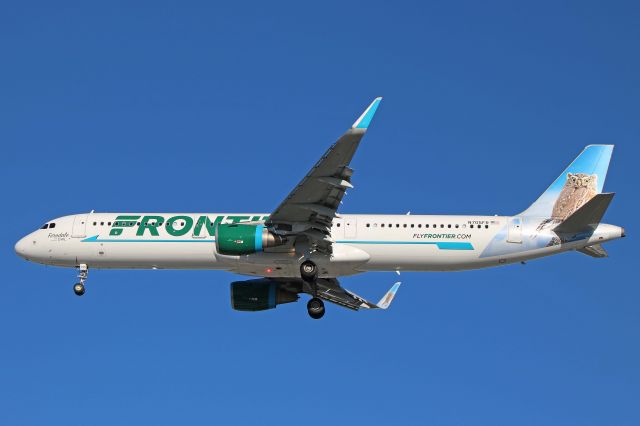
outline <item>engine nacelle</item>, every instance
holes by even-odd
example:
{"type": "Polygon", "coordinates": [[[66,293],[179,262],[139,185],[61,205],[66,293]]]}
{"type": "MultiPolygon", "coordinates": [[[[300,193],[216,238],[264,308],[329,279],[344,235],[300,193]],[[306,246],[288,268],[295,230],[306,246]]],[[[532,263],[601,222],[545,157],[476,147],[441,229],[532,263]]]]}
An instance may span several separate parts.
{"type": "Polygon", "coordinates": [[[265,248],[278,246],[285,243],[285,238],[272,232],[262,225],[240,224],[218,224],[216,228],[216,248],[218,253],[225,255],[244,255],[259,252],[265,248]]]}
{"type": "Polygon", "coordinates": [[[298,300],[299,296],[295,293],[282,289],[277,282],[267,279],[255,279],[244,281],[232,282],[230,287],[231,299],[231,305],[234,310],[243,311],[258,311],[272,309],[280,304],[294,302],[298,300]]]}

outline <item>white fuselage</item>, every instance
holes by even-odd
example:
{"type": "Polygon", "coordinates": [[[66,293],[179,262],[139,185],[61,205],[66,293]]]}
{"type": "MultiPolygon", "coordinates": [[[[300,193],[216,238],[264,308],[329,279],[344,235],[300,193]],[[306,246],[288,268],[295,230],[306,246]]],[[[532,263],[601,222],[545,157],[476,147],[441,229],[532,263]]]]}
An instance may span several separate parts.
{"type": "Polygon", "coordinates": [[[277,248],[242,256],[222,256],[216,251],[214,224],[264,221],[266,214],[116,213],[93,213],[67,216],[50,221],[56,227],[36,230],[16,243],[16,252],[28,260],[50,265],[76,267],[82,264],[91,268],[147,269],[220,269],[247,275],[271,277],[299,277],[299,264],[304,257],[313,258],[320,268],[320,276],[335,277],[369,271],[452,271],[496,266],[536,258],[611,240],[623,236],[623,229],[612,225],[600,224],[590,233],[559,241],[551,229],[540,226],[542,219],[534,220],[502,216],[373,215],[342,215],[333,222],[331,237],[334,242],[332,255],[325,255],[314,252],[277,248]],[[123,217],[135,218],[114,232],[116,222],[123,217]],[[167,219],[172,221],[171,234],[167,229],[167,219]]]}

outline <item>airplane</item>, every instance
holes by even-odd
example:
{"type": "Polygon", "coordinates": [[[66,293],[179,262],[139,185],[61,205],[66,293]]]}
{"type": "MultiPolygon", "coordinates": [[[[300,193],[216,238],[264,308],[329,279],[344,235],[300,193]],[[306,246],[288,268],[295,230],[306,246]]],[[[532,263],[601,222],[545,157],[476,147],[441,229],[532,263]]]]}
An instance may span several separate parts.
{"type": "Polygon", "coordinates": [[[602,243],[626,236],[624,228],[600,222],[615,193],[602,192],[614,145],[588,145],[579,155],[529,208],[513,216],[457,215],[434,215],[340,214],[338,210],[347,191],[353,189],[350,163],[383,98],[376,98],[346,132],[326,152],[274,211],[270,213],[98,213],[93,211],[53,219],[15,244],[15,252],[27,261],[78,269],[78,281],[73,288],[76,295],[83,296],[89,269],[202,269],[221,270],[258,278],[232,282],[230,286],[232,308],[241,311],[261,311],[298,300],[301,293],[311,295],[306,307],[311,318],[320,319],[325,313],[324,300],[353,310],[389,308],[401,283],[397,281],[376,304],[342,287],[339,277],[374,271],[390,271],[399,274],[405,271],[458,271],[506,265],[574,250],[595,258],[608,257],[602,243]]]}

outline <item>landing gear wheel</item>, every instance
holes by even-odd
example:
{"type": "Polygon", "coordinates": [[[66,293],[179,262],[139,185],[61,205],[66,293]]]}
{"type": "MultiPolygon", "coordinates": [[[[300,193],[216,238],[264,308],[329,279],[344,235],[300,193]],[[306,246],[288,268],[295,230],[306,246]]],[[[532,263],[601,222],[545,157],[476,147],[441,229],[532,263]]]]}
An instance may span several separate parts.
{"type": "Polygon", "coordinates": [[[307,282],[313,282],[317,279],[318,271],[317,265],[313,262],[309,260],[305,260],[300,266],[300,271],[302,279],[307,282]]]}
{"type": "Polygon", "coordinates": [[[78,270],[78,278],[79,282],[76,283],[73,288],[74,292],[77,296],[82,296],[85,292],[85,288],[84,284],[88,276],[88,265],[84,264],[80,264],[77,266],[78,270]]]}
{"type": "Polygon", "coordinates": [[[323,317],[325,313],[325,307],[323,301],[316,297],[312,297],[307,304],[308,312],[311,318],[315,319],[319,319],[323,317]]]}
{"type": "Polygon", "coordinates": [[[74,292],[77,296],[82,296],[85,292],[85,288],[83,284],[81,283],[76,283],[73,288],[74,292]]]}

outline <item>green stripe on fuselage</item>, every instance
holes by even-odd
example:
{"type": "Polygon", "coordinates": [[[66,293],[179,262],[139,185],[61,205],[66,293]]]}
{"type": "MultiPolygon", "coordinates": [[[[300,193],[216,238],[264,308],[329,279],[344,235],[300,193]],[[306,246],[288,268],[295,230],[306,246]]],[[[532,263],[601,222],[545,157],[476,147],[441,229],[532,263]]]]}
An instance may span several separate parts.
{"type": "MultiPolygon", "coordinates": [[[[380,245],[436,245],[438,249],[445,250],[474,250],[473,244],[466,242],[433,242],[411,241],[383,241],[361,240],[339,240],[335,243],[344,244],[380,245]]],[[[98,234],[95,236],[86,238],[80,241],[83,242],[134,242],[138,243],[143,242],[160,242],[164,243],[181,242],[195,242],[199,243],[206,242],[215,242],[215,239],[129,239],[100,239],[98,234]]]]}

